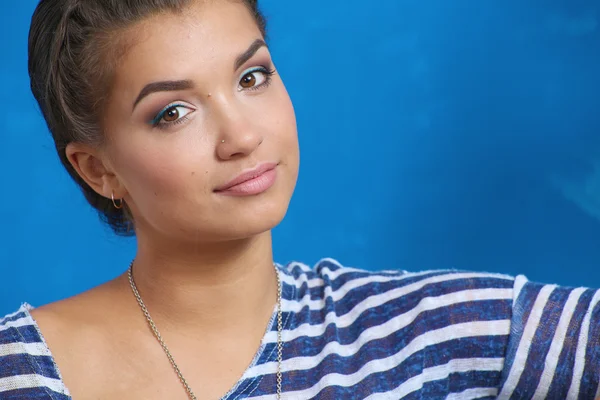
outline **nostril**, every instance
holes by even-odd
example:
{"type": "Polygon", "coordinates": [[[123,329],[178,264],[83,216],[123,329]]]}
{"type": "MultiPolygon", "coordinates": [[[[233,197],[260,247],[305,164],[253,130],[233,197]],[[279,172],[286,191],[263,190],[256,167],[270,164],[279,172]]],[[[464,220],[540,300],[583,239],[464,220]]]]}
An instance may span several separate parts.
{"type": "Polygon", "coordinates": [[[230,158],[243,157],[246,155],[242,152],[235,152],[230,155],[230,158]]]}

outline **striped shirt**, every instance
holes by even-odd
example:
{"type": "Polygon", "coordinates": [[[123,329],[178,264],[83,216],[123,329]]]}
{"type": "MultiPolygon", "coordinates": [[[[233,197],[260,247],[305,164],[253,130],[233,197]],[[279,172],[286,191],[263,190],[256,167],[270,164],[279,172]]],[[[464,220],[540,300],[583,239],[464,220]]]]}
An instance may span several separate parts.
{"type": "MultiPolygon", "coordinates": [[[[451,269],[414,272],[399,270],[375,272],[345,267],[331,259],[323,259],[312,268],[300,263],[277,266],[282,280],[283,340],[283,399],[593,399],[599,396],[600,358],[600,291],[529,282],[523,274],[515,277],[502,274],[451,269]]],[[[0,399],[71,399],[36,323],[29,313],[31,306],[24,304],[18,311],[0,320],[0,399]]],[[[237,383],[222,399],[273,399],[276,388],[277,349],[277,325],[274,313],[261,344],[251,364],[237,383]]]]}

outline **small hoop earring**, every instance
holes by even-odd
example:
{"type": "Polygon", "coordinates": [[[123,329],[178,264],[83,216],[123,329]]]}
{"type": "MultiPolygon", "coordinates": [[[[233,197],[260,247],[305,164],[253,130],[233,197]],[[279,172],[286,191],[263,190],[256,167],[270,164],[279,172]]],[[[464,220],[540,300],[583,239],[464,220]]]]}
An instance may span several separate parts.
{"type": "Polygon", "coordinates": [[[114,190],[111,194],[111,198],[114,206],[116,209],[122,209],[123,207],[123,200],[121,199],[119,199],[119,205],[115,202],[114,195],[114,190]]]}

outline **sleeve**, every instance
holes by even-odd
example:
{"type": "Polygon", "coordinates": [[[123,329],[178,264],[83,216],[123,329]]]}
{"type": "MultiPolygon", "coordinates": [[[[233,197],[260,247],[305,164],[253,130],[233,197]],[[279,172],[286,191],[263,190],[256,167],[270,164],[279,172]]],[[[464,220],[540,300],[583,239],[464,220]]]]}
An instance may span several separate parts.
{"type": "Polygon", "coordinates": [[[499,390],[498,399],[585,399],[593,400],[600,396],[599,380],[600,376],[600,290],[581,287],[577,288],[530,282],[523,274],[515,277],[510,333],[499,390]]]}

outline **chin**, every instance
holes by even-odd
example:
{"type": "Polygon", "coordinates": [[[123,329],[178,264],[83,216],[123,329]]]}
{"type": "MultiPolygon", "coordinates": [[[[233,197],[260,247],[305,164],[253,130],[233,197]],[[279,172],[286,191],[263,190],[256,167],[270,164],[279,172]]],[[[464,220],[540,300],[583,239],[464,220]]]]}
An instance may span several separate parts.
{"type": "Polygon", "coordinates": [[[258,209],[241,212],[237,213],[233,213],[224,221],[222,226],[223,234],[228,236],[232,239],[240,239],[249,238],[266,232],[271,230],[281,223],[287,212],[289,201],[284,204],[279,203],[274,205],[265,204],[258,209]]]}
{"type": "Polygon", "coordinates": [[[246,197],[232,197],[228,199],[227,204],[220,208],[216,214],[221,216],[217,222],[213,225],[219,233],[218,236],[227,236],[232,239],[238,239],[249,238],[263,233],[269,231],[281,223],[287,212],[295,186],[295,179],[292,185],[285,185],[277,184],[265,193],[256,196],[246,197]]]}
{"type": "Polygon", "coordinates": [[[212,213],[211,218],[202,218],[198,220],[188,219],[184,221],[172,221],[171,226],[179,226],[176,236],[186,241],[193,237],[195,242],[211,243],[247,239],[257,236],[269,231],[278,225],[286,215],[290,199],[281,199],[281,197],[269,199],[261,199],[258,195],[254,201],[248,204],[239,203],[225,210],[221,209],[212,213]]]}

